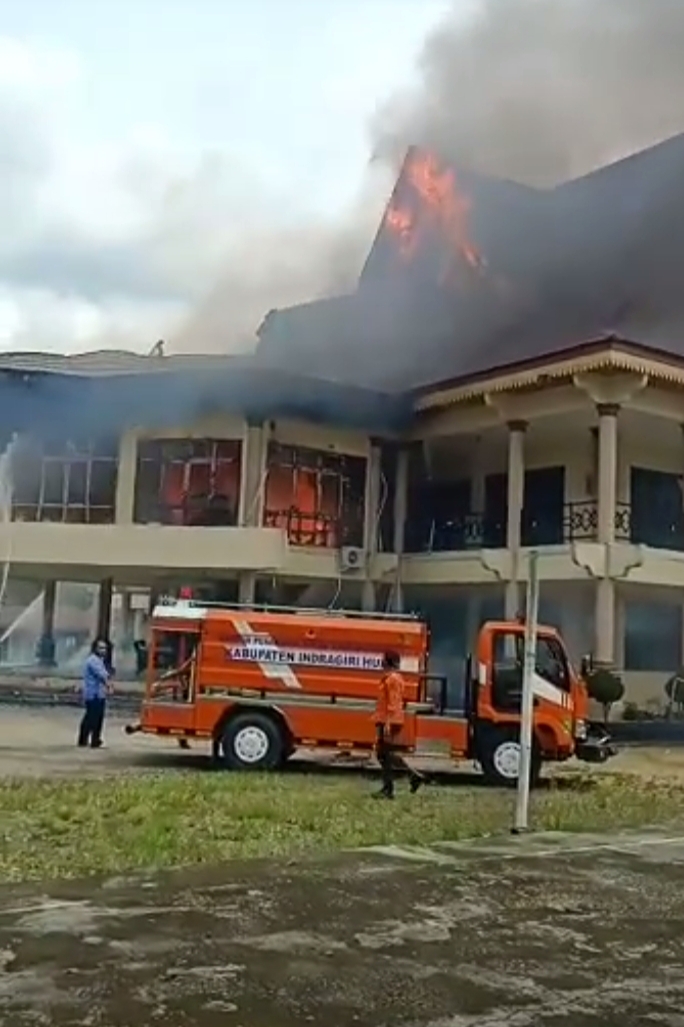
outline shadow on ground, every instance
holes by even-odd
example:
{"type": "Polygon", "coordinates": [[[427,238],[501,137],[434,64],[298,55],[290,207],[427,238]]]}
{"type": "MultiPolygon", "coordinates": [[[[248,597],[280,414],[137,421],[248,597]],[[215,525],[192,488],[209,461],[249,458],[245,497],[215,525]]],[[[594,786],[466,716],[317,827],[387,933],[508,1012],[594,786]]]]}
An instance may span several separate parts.
{"type": "Polygon", "coordinates": [[[684,915],[684,841],[628,835],[607,846],[592,838],[568,841],[556,835],[491,844],[437,846],[430,850],[378,850],[324,861],[282,864],[274,861],[90,883],[0,890],[0,1022],[4,1027],[155,1024],[177,1027],[299,1027],[303,1024],[368,1027],[627,1027],[631,1024],[680,1024],[684,987],[681,926],[684,915]]]}
{"type": "MultiPolygon", "coordinates": [[[[349,775],[373,781],[379,779],[380,773],[377,763],[373,760],[355,759],[333,759],[325,755],[316,759],[310,756],[292,757],[278,773],[322,777],[349,775]]],[[[150,770],[182,770],[216,774],[225,772],[208,754],[166,749],[136,753],[134,760],[136,766],[150,770]]],[[[442,761],[442,765],[437,768],[431,767],[425,771],[427,786],[479,787],[491,789],[490,785],[479,771],[457,768],[442,761]]],[[[550,788],[563,791],[589,791],[597,785],[597,779],[579,774],[540,779],[538,787],[541,791],[550,788]]]]}

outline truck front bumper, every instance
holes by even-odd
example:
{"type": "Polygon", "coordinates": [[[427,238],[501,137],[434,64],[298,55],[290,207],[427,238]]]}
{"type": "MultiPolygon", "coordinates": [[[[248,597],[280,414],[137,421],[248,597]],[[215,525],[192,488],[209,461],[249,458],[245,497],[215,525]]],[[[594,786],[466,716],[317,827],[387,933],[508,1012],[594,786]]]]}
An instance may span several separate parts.
{"type": "Polygon", "coordinates": [[[618,753],[617,747],[613,744],[609,734],[602,728],[591,724],[585,739],[576,741],[575,754],[579,760],[594,763],[603,763],[618,753]]]}

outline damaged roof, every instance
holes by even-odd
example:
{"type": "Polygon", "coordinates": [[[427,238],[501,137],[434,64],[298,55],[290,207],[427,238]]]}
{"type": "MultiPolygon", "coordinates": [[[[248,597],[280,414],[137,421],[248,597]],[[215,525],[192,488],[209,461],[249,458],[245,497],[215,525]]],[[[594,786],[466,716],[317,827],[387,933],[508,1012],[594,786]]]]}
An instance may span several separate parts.
{"type": "MultiPolygon", "coordinates": [[[[684,135],[680,135],[550,190],[540,190],[456,170],[459,189],[468,197],[471,236],[486,259],[485,270],[445,283],[435,278],[436,252],[445,241],[433,237],[415,259],[404,260],[384,217],[354,294],[272,312],[261,327],[257,359],[266,366],[315,367],[316,374],[345,382],[366,382],[375,388],[396,391],[474,375],[557,352],[613,332],[684,360],[684,299],[680,282],[684,256],[684,135]]],[[[397,203],[408,191],[405,162],[388,206],[397,203]]]]}
{"type": "Polygon", "coordinates": [[[232,411],[261,423],[269,418],[301,420],[311,423],[333,423],[372,432],[392,432],[404,426],[410,417],[409,395],[393,395],[357,385],[320,379],[313,375],[263,368],[251,356],[194,356],[144,357],[129,353],[104,351],[96,353],[57,357],[51,354],[25,353],[0,353],[0,434],[26,430],[60,430],[68,436],[96,430],[102,434],[121,431],[126,426],[169,427],[218,412],[232,411]]]}

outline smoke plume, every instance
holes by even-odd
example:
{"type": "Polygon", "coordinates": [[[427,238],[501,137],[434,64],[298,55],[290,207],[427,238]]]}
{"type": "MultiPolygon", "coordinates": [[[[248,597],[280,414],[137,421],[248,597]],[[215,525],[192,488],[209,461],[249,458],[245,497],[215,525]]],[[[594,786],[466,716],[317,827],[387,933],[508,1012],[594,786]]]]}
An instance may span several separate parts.
{"type": "Polygon", "coordinates": [[[467,22],[460,3],[426,41],[419,62],[420,82],[416,91],[391,98],[374,118],[375,157],[396,164],[410,142],[424,145],[474,170],[535,185],[547,185],[586,172],[684,129],[684,3],[680,0],[482,0],[467,22]]]}
{"type": "Polygon", "coordinates": [[[362,195],[342,223],[304,225],[289,231],[268,232],[238,240],[229,256],[226,273],[172,341],[172,349],[251,350],[256,328],[268,310],[352,290],[374,234],[392,179],[409,145],[418,144],[475,171],[543,187],[586,172],[684,130],[684,1],[668,0],[482,0],[467,19],[459,2],[426,40],[419,61],[417,87],[390,98],[380,107],[371,122],[371,162],[362,195]]]}
{"type": "Polygon", "coordinates": [[[296,227],[257,231],[239,236],[229,248],[225,273],[171,339],[171,348],[177,351],[197,350],[220,352],[245,352],[254,348],[258,325],[270,309],[281,308],[327,296],[353,291],[382,213],[383,207],[392,184],[390,169],[378,164],[369,169],[359,195],[342,217],[327,223],[322,221],[305,223],[296,227]]]}

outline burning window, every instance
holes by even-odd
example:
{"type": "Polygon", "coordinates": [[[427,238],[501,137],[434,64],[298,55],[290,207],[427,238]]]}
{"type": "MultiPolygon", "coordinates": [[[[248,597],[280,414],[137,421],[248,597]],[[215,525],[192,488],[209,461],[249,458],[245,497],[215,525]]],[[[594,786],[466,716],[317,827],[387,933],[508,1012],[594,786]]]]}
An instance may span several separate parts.
{"type": "Polygon", "coordinates": [[[32,441],[22,448],[21,456],[13,468],[13,519],[23,521],[45,521],[75,523],[112,523],[114,519],[118,457],[118,444],[115,439],[95,441],[32,441]]]}
{"type": "Polygon", "coordinates": [[[135,520],[139,523],[157,523],[190,526],[232,526],[237,524],[239,507],[241,444],[238,440],[201,439],[197,440],[156,440],[140,443],[138,450],[138,462],[135,493],[135,520]]]}
{"type": "Polygon", "coordinates": [[[330,453],[307,448],[269,443],[265,493],[264,523],[268,526],[282,527],[287,531],[289,540],[294,545],[334,548],[346,545],[363,545],[363,537],[366,462],[364,458],[330,453]]]}

